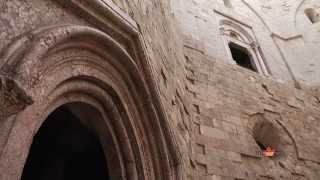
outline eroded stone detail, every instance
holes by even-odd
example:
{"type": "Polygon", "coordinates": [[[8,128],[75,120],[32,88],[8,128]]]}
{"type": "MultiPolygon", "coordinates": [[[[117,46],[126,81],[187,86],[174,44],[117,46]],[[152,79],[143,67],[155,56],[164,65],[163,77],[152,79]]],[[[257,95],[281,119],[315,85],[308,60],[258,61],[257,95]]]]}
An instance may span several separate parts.
{"type": "Polygon", "coordinates": [[[14,80],[5,76],[0,76],[0,122],[9,116],[17,113],[23,109],[28,105],[30,105],[33,101],[29,95],[25,92],[25,90],[20,87],[19,86],[14,80]]]}
{"type": "Polygon", "coordinates": [[[114,175],[123,175],[121,167],[129,170],[130,179],[188,180],[301,179],[317,180],[320,176],[319,172],[320,98],[319,87],[310,87],[304,83],[317,84],[319,80],[318,63],[304,51],[302,40],[304,37],[306,46],[318,57],[316,47],[311,46],[314,34],[318,34],[317,26],[303,23],[302,10],[312,4],[310,0],[297,1],[293,0],[267,0],[255,1],[249,0],[231,1],[233,7],[224,7],[223,1],[155,0],[130,1],[122,0],[32,0],[12,0],[0,2],[0,46],[1,50],[0,67],[1,71],[0,98],[0,179],[18,180],[19,169],[21,170],[25,158],[33,134],[45,118],[46,114],[61,104],[79,101],[93,106],[113,123],[108,128],[115,131],[110,133],[121,140],[117,143],[110,142],[112,138],[104,138],[108,146],[117,145],[121,150],[113,150],[113,157],[122,156],[124,164],[117,164],[113,168],[114,175]],[[263,52],[266,68],[273,75],[263,76],[224,62],[225,58],[225,47],[221,42],[221,36],[225,33],[219,22],[225,18],[244,28],[257,43],[248,43],[250,47],[263,52]],[[277,132],[277,144],[280,154],[274,158],[264,157],[254,135],[254,125],[261,121],[270,122],[277,132]],[[288,60],[293,73],[301,84],[301,89],[296,89],[283,59],[288,60]]]}

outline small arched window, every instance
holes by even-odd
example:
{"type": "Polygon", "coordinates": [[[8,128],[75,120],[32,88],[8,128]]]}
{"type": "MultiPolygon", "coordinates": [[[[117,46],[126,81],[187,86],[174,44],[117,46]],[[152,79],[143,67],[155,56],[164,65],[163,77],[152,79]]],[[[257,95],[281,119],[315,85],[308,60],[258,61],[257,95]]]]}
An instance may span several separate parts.
{"type": "Polygon", "coordinates": [[[232,4],[231,4],[230,0],[222,0],[224,1],[224,5],[229,8],[232,8],[232,4]]]}
{"type": "Polygon", "coordinates": [[[307,16],[311,23],[316,23],[320,21],[320,16],[318,12],[314,9],[313,8],[309,8],[305,10],[305,15],[307,16]]]}

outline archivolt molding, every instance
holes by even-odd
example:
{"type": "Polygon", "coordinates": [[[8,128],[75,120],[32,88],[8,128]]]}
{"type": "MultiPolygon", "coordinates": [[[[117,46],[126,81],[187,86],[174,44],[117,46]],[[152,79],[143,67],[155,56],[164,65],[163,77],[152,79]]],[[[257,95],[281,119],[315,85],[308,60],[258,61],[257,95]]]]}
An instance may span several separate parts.
{"type": "MultiPolygon", "coordinates": [[[[41,124],[42,119],[37,117],[39,113],[35,108],[51,107],[50,103],[45,106],[44,102],[51,102],[49,97],[54,93],[58,92],[59,84],[70,83],[79,78],[84,82],[77,85],[68,84],[68,92],[60,93],[58,97],[62,98],[67,93],[76,93],[71,87],[76,86],[84,98],[87,94],[95,99],[100,99],[101,103],[108,112],[118,111],[118,115],[112,115],[114,119],[128,123],[120,127],[114,127],[125,133],[118,137],[129,146],[133,148],[119,148],[120,151],[132,150],[133,158],[126,158],[123,164],[128,166],[126,176],[135,179],[181,179],[180,169],[181,154],[174,135],[159,98],[159,93],[154,83],[150,83],[153,79],[152,71],[148,60],[140,49],[133,47],[135,53],[129,53],[126,48],[102,31],[86,26],[72,25],[68,24],[41,28],[26,35],[11,43],[1,56],[0,73],[18,83],[22,90],[34,103],[21,113],[27,113],[30,118],[17,119],[4,150],[0,157],[0,171],[9,173],[2,175],[4,179],[18,179],[22,169],[12,167],[22,163],[27,153],[15,158],[18,162],[9,162],[14,154],[16,141],[21,123],[26,124],[30,121],[39,121],[30,123],[31,131],[35,132],[37,128],[31,124],[41,124]],[[99,91],[108,93],[112,98],[113,106],[101,101],[108,96],[97,97],[97,91],[89,90],[90,84],[99,87],[99,91]],[[116,107],[116,109],[108,111],[108,107],[116,107]],[[136,170],[136,175],[130,173],[136,170]]],[[[29,144],[25,144],[21,149],[28,151],[29,144]]],[[[25,140],[30,143],[30,138],[25,140]]]]}
{"type": "MultiPolygon", "coordinates": [[[[139,43],[141,38],[137,23],[133,19],[110,0],[58,0],[63,6],[67,6],[67,8],[76,9],[75,13],[79,14],[89,22],[99,27],[99,29],[108,34],[112,34],[114,39],[122,46],[126,48],[131,56],[140,56],[139,51],[143,48],[143,44],[139,43]]],[[[138,61],[141,59],[133,59],[138,61]]]]}
{"type": "MultiPolygon", "coordinates": [[[[126,50],[110,37],[102,32],[96,29],[90,27],[73,25],[62,25],[58,26],[48,27],[32,32],[27,36],[20,39],[14,42],[10,46],[1,59],[3,64],[0,68],[1,73],[14,79],[20,83],[20,86],[27,91],[35,85],[39,79],[39,75],[38,69],[42,62],[48,54],[58,51],[65,48],[80,47],[88,50],[103,56],[102,51],[108,51],[112,50],[112,54],[123,67],[134,67],[128,70],[131,73],[143,77],[137,66],[131,57],[126,51],[126,50]]],[[[125,69],[121,70],[125,72],[125,69]]]]}
{"type": "Polygon", "coordinates": [[[81,14],[85,19],[98,27],[104,32],[108,34],[112,34],[115,40],[123,47],[124,47],[136,63],[144,76],[151,94],[151,98],[156,108],[155,111],[160,119],[167,119],[161,125],[163,128],[165,135],[169,140],[170,147],[175,147],[169,150],[178,153],[174,156],[171,163],[180,164],[182,155],[179,149],[179,146],[176,140],[175,131],[171,127],[173,126],[171,121],[168,121],[168,116],[164,110],[164,106],[160,98],[160,91],[156,83],[156,78],[154,77],[155,71],[150,59],[146,53],[147,49],[142,36],[139,32],[139,28],[135,21],[122,11],[110,0],[66,0],[62,1],[60,0],[62,5],[66,5],[77,9],[77,13],[82,12],[81,14]]]}
{"type": "Polygon", "coordinates": [[[256,41],[252,38],[252,37],[247,31],[237,24],[231,21],[227,20],[221,20],[220,22],[220,26],[225,28],[225,30],[232,30],[236,32],[237,32],[237,34],[241,35],[242,39],[244,39],[246,43],[250,44],[251,43],[256,41]]]}

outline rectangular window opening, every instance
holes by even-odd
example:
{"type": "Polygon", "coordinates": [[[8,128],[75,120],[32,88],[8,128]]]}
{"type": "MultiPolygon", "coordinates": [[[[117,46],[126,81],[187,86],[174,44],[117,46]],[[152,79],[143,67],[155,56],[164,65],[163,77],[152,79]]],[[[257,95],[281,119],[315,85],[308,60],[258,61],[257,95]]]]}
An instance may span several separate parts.
{"type": "Polygon", "coordinates": [[[229,47],[232,55],[233,60],[237,63],[236,64],[247,69],[257,72],[257,71],[254,64],[252,63],[252,59],[250,54],[247,49],[238,45],[234,43],[229,43],[229,47]]]}

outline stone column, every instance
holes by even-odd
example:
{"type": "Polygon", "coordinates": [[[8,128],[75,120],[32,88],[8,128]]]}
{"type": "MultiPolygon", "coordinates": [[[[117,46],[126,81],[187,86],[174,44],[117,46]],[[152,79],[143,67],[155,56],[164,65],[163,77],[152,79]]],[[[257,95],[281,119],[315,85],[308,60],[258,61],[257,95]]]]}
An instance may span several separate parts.
{"type": "Polygon", "coordinates": [[[253,41],[250,45],[253,52],[252,56],[253,55],[255,55],[256,59],[256,64],[259,65],[260,71],[261,69],[261,74],[267,75],[268,77],[269,73],[266,66],[264,61],[259,51],[258,47],[259,47],[258,43],[254,41],[254,43],[253,41]]]}

